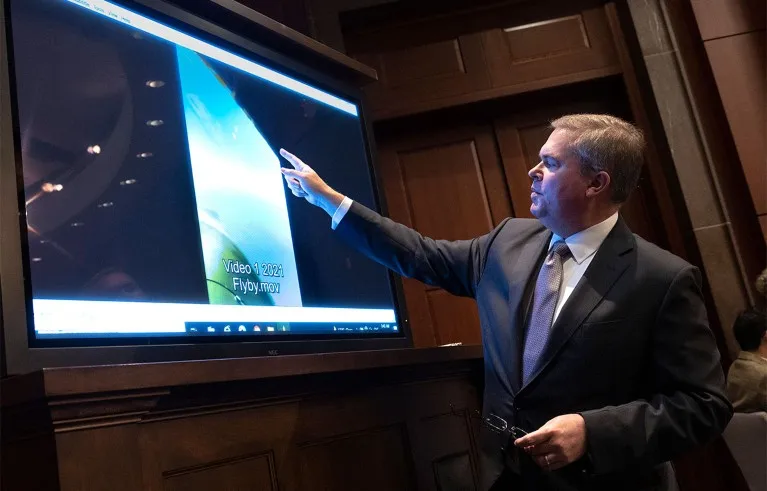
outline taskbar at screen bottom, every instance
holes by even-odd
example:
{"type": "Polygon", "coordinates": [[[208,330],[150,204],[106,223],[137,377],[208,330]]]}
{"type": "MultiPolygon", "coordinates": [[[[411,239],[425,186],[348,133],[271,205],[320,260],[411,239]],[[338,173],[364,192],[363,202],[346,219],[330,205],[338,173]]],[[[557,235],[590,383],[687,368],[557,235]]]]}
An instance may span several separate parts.
{"type": "Polygon", "coordinates": [[[358,334],[391,333],[395,334],[399,332],[398,324],[389,323],[343,323],[281,322],[261,323],[221,322],[187,322],[185,326],[186,335],[207,336],[232,335],[285,335],[298,334],[302,335],[313,334],[346,334],[353,333],[358,334]]]}
{"type": "Polygon", "coordinates": [[[36,339],[41,340],[90,339],[161,338],[250,336],[257,337],[309,336],[336,337],[352,336],[357,337],[374,337],[379,336],[388,337],[401,335],[398,325],[391,323],[318,323],[300,322],[296,323],[274,322],[261,323],[221,322],[187,322],[183,331],[164,332],[154,331],[149,333],[135,332],[131,333],[125,332],[76,333],[78,332],[54,333],[36,332],[36,339]]]}

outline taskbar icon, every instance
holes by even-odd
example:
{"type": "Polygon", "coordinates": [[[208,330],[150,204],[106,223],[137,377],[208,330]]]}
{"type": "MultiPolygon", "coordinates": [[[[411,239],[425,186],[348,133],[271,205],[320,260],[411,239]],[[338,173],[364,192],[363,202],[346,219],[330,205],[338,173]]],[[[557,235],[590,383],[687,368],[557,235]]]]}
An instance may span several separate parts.
{"type": "Polygon", "coordinates": [[[236,322],[185,322],[185,330],[188,335],[210,336],[213,335],[239,335],[244,336],[264,334],[287,334],[290,330],[290,324],[286,323],[276,323],[260,324],[236,322]]]}

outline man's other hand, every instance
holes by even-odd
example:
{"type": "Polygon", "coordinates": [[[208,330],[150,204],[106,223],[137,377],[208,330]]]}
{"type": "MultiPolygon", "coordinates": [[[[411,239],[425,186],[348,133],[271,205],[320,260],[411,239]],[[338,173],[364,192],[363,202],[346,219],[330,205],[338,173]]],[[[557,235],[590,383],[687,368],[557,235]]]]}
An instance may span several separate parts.
{"type": "Polygon", "coordinates": [[[328,186],[315,171],[296,156],[281,148],[280,155],[288,161],[293,167],[293,169],[285,168],[281,168],[282,174],[289,188],[295,196],[306,199],[310,203],[323,209],[331,216],[333,215],[345,197],[328,186]]]}
{"type": "Polygon", "coordinates": [[[554,418],[537,430],[515,441],[515,446],[524,449],[535,461],[541,468],[551,471],[559,469],[578,460],[586,453],[587,443],[586,424],[582,416],[577,414],[569,414],[554,418]]]}

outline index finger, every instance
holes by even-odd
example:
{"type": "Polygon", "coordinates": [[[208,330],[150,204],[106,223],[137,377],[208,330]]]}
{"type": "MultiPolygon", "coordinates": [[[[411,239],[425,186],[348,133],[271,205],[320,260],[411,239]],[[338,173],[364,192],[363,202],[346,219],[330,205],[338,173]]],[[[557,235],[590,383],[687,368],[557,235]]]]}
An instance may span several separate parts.
{"type": "Polygon", "coordinates": [[[521,448],[534,446],[543,444],[547,442],[551,439],[552,435],[552,431],[546,428],[542,428],[538,430],[533,432],[532,432],[521,438],[515,440],[514,445],[521,448]]]}
{"type": "Polygon", "coordinates": [[[280,155],[284,158],[297,170],[301,170],[305,164],[297,157],[284,149],[280,149],[280,155]]]}

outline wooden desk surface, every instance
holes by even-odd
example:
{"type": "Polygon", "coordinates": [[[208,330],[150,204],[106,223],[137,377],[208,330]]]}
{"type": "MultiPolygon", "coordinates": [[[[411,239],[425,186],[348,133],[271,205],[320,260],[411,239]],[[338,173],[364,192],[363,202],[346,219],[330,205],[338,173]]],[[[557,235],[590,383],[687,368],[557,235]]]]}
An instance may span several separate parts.
{"type": "Polygon", "coordinates": [[[34,399],[120,391],[251,380],[385,368],[476,360],[482,357],[481,346],[456,346],[419,349],[406,349],[243,358],[191,361],[56,368],[47,369],[1,380],[2,405],[7,406],[19,404],[34,399]]]}

